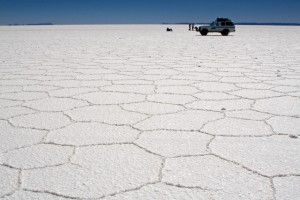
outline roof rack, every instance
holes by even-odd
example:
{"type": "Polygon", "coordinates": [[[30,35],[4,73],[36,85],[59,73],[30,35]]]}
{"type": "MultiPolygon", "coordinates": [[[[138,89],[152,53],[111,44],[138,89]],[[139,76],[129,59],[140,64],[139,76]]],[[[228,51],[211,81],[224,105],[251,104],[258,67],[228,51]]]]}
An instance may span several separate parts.
{"type": "Polygon", "coordinates": [[[231,21],[230,19],[226,18],[217,18],[216,22],[217,21],[218,22],[231,21]]]}

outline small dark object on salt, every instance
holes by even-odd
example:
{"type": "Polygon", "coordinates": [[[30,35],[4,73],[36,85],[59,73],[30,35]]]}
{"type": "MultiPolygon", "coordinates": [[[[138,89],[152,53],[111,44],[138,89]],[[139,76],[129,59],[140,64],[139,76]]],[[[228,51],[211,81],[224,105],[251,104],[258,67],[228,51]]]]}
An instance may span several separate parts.
{"type": "Polygon", "coordinates": [[[296,135],[289,135],[290,138],[297,139],[299,137],[296,135]]]}

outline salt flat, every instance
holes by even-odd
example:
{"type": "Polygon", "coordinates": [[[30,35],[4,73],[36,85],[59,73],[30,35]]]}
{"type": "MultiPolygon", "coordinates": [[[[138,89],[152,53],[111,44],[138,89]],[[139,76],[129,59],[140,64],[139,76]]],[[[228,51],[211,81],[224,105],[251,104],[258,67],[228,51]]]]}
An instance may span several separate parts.
{"type": "Polygon", "coordinates": [[[127,25],[75,26],[34,26],[0,27],[0,197],[5,200],[28,199],[101,199],[109,200],[142,199],[197,200],[201,199],[262,200],[300,200],[300,104],[300,27],[238,26],[236,32],[227,37],[213,34],[204,37],[197,33],[188,31],[186,26],[172,25],[174,32],[165,32],[167,25],[127,25]]]}

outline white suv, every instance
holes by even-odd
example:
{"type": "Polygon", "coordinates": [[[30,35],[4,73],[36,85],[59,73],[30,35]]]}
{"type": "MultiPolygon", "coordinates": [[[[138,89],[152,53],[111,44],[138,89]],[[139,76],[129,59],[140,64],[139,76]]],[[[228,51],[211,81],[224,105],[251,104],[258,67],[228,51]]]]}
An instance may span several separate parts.
{"type": "Polygon", "coordinates": [[[216,32],[220,33],[224,36],[226,36],[231,32],[235,32],[235,26],[233,22],[229,19],[225,18],[218,18],[208,26],[200,26],[198,30],[201,34],[201,35],[205,36],[206,35],[210,32],[216,32]]]}

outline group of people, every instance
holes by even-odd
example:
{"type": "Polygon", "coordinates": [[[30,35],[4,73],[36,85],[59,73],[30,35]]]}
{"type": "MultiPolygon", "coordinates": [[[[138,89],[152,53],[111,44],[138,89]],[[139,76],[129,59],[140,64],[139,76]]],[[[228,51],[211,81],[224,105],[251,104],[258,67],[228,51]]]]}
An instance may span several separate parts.
{"type": "Polygon", "coordinates": [[[189,31],[195,31],[193,30],[198,31],[198,27],[196,27],[194,23],[190,24],[189,25],[189,31]]]}
{"type": "Polygon", "coordinates": [[[195,27],[195,26],[194,22],[193,24],[189,24],[189,31],[194,31],[195,27]]]}

